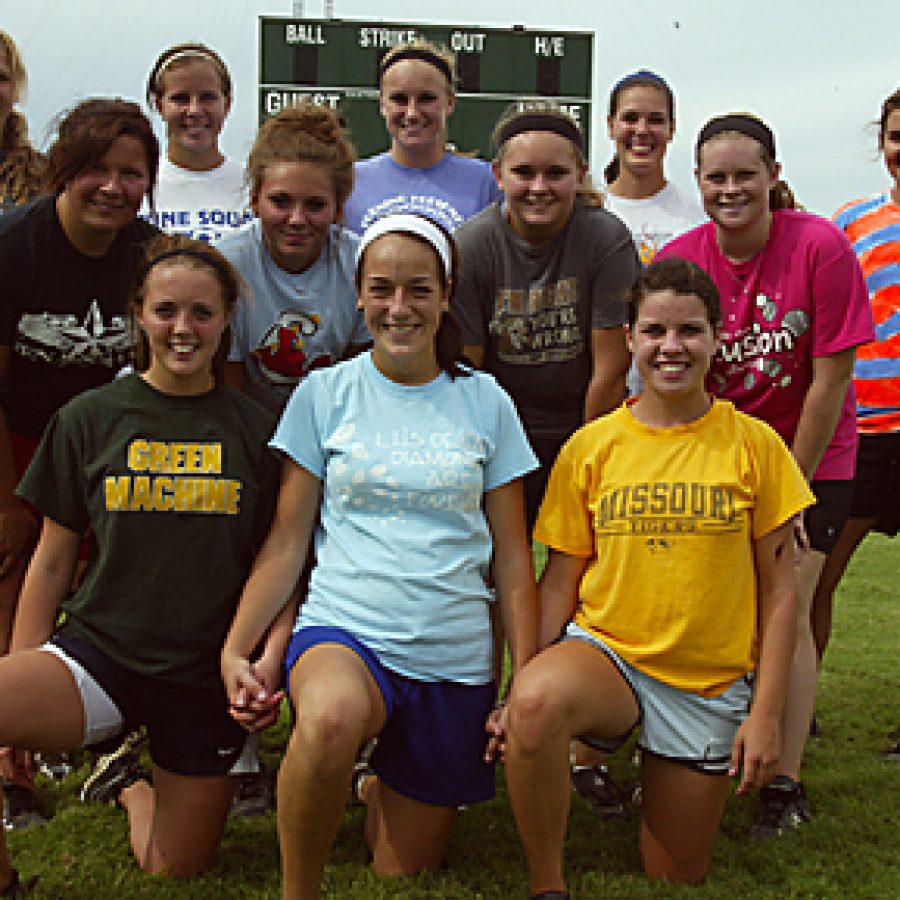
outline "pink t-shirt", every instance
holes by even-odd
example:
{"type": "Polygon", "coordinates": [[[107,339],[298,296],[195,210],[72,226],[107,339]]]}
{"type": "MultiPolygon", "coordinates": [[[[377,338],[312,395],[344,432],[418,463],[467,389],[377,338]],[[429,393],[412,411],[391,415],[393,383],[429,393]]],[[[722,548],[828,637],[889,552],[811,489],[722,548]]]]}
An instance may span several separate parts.
{"type": "MultiPolygon", "coordinates": [[[[732,401],[737,408],[769,423],[790,447],[812,375],[812,360],[871,341],[874,331],[866,286],[857,259],[846,237],[827,219],[794,210],[775,210],[768,240],[760,253],[740,264],[731,263],[718,248],[715,223],[706,223],[669,242],[657,255],[657,259],[676,256],[695,262],[710,274],[720,293],[723,321],[721,343],[709,373],[709,387],[715,394],[732,401]]],[[[815,474],[816,479],[843,480],[854,476],[857,439],[855,419],[855,394],[851,384],[832,440],[815,474]]]]}

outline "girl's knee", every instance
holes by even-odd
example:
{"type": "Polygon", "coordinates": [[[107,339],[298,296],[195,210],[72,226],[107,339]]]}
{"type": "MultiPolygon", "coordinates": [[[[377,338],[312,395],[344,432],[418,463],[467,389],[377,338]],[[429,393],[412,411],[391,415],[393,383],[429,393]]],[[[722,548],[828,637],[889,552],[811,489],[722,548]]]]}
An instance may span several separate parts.
{"type": "Polygon", "coordinates": [[[556,689],[553,681],[543,678],[532,678],[515,685],[509,701],[509,726],[510,736],[518,745],[522,752],[530,753],[538,751],[548,735],[557,732],[565,723],[565,707],[560,691],[556,689]]]}

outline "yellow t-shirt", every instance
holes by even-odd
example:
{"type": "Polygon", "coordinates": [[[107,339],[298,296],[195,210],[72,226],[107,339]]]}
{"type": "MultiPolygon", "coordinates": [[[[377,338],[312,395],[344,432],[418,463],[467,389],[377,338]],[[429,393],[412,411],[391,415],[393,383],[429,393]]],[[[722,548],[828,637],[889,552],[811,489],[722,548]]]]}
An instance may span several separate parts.
{"type": "Polygon", "coordinates": [[[753,669],[753,644],[756,622],[756,583],[753,542],[783,524],[815,499],[783,441],[767,424],[737,411],[728,401],[716,400],[704,416],[688,425],[659,429],[641,424],[626,406],[579,429],[562,448],[552,471],[535,530],[535,539],[562,553],[590,559],[581,583],[575,622],[591,631],[638,669],[674,687],[706,695],[717,695],[741,675],[753,669]]]}

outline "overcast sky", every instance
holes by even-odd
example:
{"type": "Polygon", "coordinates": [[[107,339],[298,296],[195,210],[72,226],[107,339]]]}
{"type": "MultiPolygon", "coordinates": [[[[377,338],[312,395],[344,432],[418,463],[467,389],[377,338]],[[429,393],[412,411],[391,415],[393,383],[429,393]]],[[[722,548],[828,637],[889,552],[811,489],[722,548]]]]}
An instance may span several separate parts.
{"type": "MultiPolygon", "coordinates": [[[[515,19],[484,19],[485,13],[501,15],[506,7],[477,0],[453,0],[451,16],[442,12],[444,5],[426,0],[334,0],[334,15],[346,19],[447,23],[483,27],[523,26],[551,30],[595,31],[593,171],[599,176],[610,152],[603,121],[609,88],[619,76],[637,68],[654,68],[676,89],[678,131],[668,157],[669,178],[693,191],[692,144],[700,125],[710,116],[737,109],[757,112],[774,128],[784,175],[801,201],[813,211],[829,215],[844,201],[882,189],[889,181],[876,152],[876,131],[867,124],[877,117],[882,100],[900,85],[895,39],[900,22],[897,0],[864,0],[859,4],[826,0],[633,0],[586,3],[582,0],[520,1],[515,19]]],[[[290,15],[295,4],[285,0],[2,0],[0,26],[16,39],[25,58],[31,88],[24,106],[36,144],[45,147],[49,124],[57,112],[85,96],[109,94],[141,100],[148,69],[161,49],[179,41],[200,40],[217,49],[229,64],[235,83],[235,103],[222,140],[227,154],[244,159],[256,127],[258,70],[257,17],[290,15]]],[[[324,0],[304,3],[307,18],[324,18],[324,0]]]]}

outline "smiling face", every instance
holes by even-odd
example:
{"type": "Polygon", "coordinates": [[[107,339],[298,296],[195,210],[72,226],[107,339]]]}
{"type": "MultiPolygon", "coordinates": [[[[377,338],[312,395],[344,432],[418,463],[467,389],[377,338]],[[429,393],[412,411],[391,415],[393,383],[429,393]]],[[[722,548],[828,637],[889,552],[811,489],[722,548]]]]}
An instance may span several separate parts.
{"type": "Polygon", "coordinates": [[[392,140],[391,154],[398,163],[414,167],[425,167],[436,164],[444,156],[446,122],[455,105],[455,97],[444,75],[430,63],[417,59],[404,59],[392,65],[384,72],[380,92],[380,108],[392,140]]]}
{"type": "Polygon", "coordinates": [[[510,225],[517,234],[530,243],[539,244],[546,242],[563,228],[571,216],[578,190],[584,182],[586,166],[580,163],[576,150],[567,138],[552,132],[533,131],[517,134],[502,146],[498,160],[494,162],[494,170],[499,186],[504,192],[510,225]]]}
{"type": "Polygon", "coordinates": [[[359,304],[374,342],[373,360],[381,373],[392,380],[405,384],[426,384],[439,374],[436,352],[436,337],[441,318],[449,304],[449,291],[442,282],[440,264],[437,254],[426,242],[406,234],[390,233],[377,238],[365,249],[360,277],[359,304]]]}
{"type": "Polygon", "coordinates": [[[229,319],[218,277],[207,267],[197,267],[176,257],[152,267],[145,282],[143,302],[134,314],[146,337],[149,350],[149,365],[144,376],[149,383],[164,393],[185,395],[205,393],[214,387],[213,361],[229,319]]]}
{"type": "Polygon", "coordinates": [[[679,294],[670,289],[649,292],[640,302],[634,324],[627,327],[627,340],[644,383],[642,399],[660,405],[680,409],[698,407],[705,409],[708,404],[704,381],[717,347],[717,334],[703,301],[694,294],[679,294]]]}
{"type": "Polygon", "coordinates": [[[667,95],[663,89],[644,85],[621,88],[616,103],[616,112],[607,118],[610,139],[615,143],[616,153],[621,169],[626,171],[633,177],[639,179],[654,175],[662,177],[664,156],[674,133],[674,123],[670,117],[667,95]]]}
{"type": "Polygon", "coordinates": [[[705,211],[722,231],[736,234],[762,228],[767,231],[769,218],[769,193],[777,182],[779,167],[777,163],[769,165],[764,161],[760,144],[750,137],[732,132],[719,135],[706,142],[700,149],[699,164],[696,175],[705,211]]]}
{"type": "Polygon", "coordinates": [[[96,163],[81,172],[69,181],[57,199],[57,208],[64,231],[74,245],[87,254],[103,253],[111,245],[120,229],[135,219],[150,182],[149,167],[144,145],[138,138],[125,134],[116,138],[107,151],[96,163]]]}
{"type": "Polygon", "coordinates": [[[251,199],[252,212],[259,217],[266,246],[274,261],[287,272],[298,273],[306,270],[318,259],[337,214],[334,186],[330,169],[326,165],[309,162],[275,162],[264,169],[260,186],[251,199]]]}
{"type": "Polygon", "coordinates": [[[194,170],[207,170],[221,164],[222,156],[218,148],[218,138],[230,108],[230,99],[224,92],[220,76],[211,62],[201,59],[193,59],[167,68],[162,77],[161,91],[156,97],[157,108],[166,126],[168,141],[168,157],[175,165],[194,170]]]}

